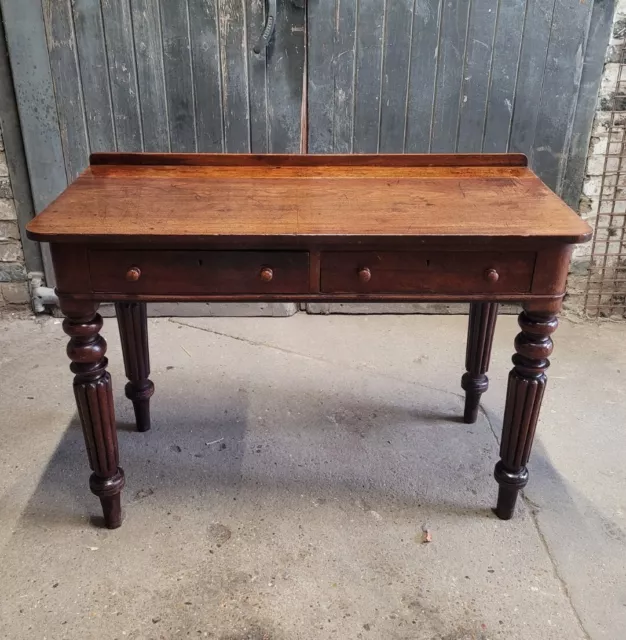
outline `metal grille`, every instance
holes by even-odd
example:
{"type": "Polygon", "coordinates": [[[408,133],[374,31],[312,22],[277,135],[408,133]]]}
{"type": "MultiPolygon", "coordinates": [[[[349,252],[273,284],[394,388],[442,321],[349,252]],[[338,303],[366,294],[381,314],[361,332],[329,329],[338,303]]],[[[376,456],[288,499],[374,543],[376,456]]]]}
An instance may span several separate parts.
{"type": "Polygon", "coordinates": [[[607,138],[603,156],[604,164],[598,197],[598,205],[584,304],[585,312],[592,317],[626,317],[626,44],[620,44],[615,86],[602,112],[609,115],[606,122],[607,138]]]}

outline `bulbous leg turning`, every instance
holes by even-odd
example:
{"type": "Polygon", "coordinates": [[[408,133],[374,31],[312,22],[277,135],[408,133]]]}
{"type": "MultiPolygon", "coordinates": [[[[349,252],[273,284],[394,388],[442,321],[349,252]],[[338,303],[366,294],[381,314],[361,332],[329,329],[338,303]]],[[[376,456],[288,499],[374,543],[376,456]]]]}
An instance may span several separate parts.
{"type": "Polygon", "coordinates": [[[111,529],[120,527],[122,520],[120,493],[124,485],[124,472],[119,466],[118,445],[110,374],[106,370],[106,342],[99,332],[102,327],[102,317],[95,312],[96,307],[89,302],[83,307],[76,305],[62,307],[66,317],[63,323],[64,332],[70,336],[67,352],[71,362],[70,368],[74,375],[74,392],[85,441],[90,466],[93,472],[90,481],[91,491],[100,498],[106,526],[111,529]]]}
{"type": "Polygon", "coordinates": [[[518,319],[521,330],[515,341],[516,354],[512,358],[514,366],[509,375],[507,395],[500,451],[500,461],[496,464],[494,476],[499,485],[498,503],[494,513],[500,518],[506,520],[513,516],[518,493],[527,484],[529,475],[526,466],[529,459],[547,379],[545,372],[550,365],[549,358],[553,349],[552,335],[558,326],[558,319],[551,313],[523,311],[518,319]]]}

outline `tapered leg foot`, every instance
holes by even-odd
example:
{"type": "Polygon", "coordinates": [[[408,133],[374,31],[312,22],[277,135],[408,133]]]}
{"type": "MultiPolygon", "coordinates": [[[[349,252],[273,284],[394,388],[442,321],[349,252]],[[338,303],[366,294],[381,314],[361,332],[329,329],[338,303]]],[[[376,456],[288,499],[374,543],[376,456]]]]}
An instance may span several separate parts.
{"type": "Polygon", "coordinates": [[[466,391],[464,414],[464,423],[471,424],[476,423],[481,395],[487,391],[489,382],[486,374],[488,370],[498,310],[498,303],[471,303],[469,316],[466,359],[466,373],[462,376],[461,386],[466,391]]]}
{"type": "Polygon", "coordinates": [[[115,304],[118,321],[126,375],[129,380],[125,388],[125,395],[132,401],[136,419],[137,431],[144,432],[150,430],[150,399],[154,392],[154,385],[148,377],[150,372],[148,337],[147,314],[146,304],[137,302],[121,302],[115,304]]]}
{"type": "Polygon", "coordinates": [[[125,479],[123,470],[118,467],[117,472],[112,478],[102,478],[95,473],[90,477],[90,487],[93,493],[99,497],[102,507],[105,525],[108,529],[114,529],[120,527],[122,523],[121,492],[125,484],[125,479]]]}
{"type": "Polygon", "coordinates": [[[494,476],[499,485],[498,503],[494,513],[500,518],[506,520],[513,516],[518,493],[528,482],[528,471],[526,466],[529,459],[547,379],[545,373],[550,363],[548,358],[552,352],[553,346],[551,336],[557,328],[558,322],[553,314],[534,311],[526,311],[520,314],[518,321],[522,330],[515,339],[516,353],[513,357],[514,367],[509,375],[507,396],[500,451],[501,460],[495,465],[494,476]]]}
{"type": "Polygon", "coordinates": [[[100,500],[102,507],[105,524],[106,528],[111,529],[115,529],[120,527],[122,523],[121,498],[120,494],[107,497],[101,497],[100,500]]]}
{"type": "Polygon", "coordinates": [[[518,493],[527,484],[529,475],[528,471],[525,467],[516,473],[507,472],[501,460],[496,465],[494,472],[494,476],[499,485],[497,505],[494,511],[497,516],[503,520],[510,520],[514,514],[518,493]]]}
{"type": "Polygon", "coordinates": [[[132,401],[136,421],[137,431],[142,432],[148,431],[151,427],[150,412],[150,399],[154,393],[154,384],[149,380],[145,380],[145,386],[141,387],[132,382],[126,383],[125,390],[126,397],[132,401]]]}
{"type": "Polygon", "coordinates": [[[63,329],[70,338],[67,349],[67,354],[72,362],[70,367],[74,375],[74,392],[92,474],[89,482],[92,492],[100,498],[106,526],[110,528],[120,527],[121,522],[121,512],[120,493],[124,486],[124,473],[119,466],[118,447],[111,381],[111,377],[107,371],[106,342],[99,332],[102,327],[102,317],[96,313],[97,306],[92,303],[79,303],[61,300],[61,307],[66,317],[63,323],[63,329]]]}
{"type": "Polygon", "coordinates": [[[486,375],[481,378],[473,378],[467,373],[462,376],[462,387],[465,391],[464,420],[465,424],[474,424],[477,420],[481,396],[488,388],[488,379],[486,375]]]}

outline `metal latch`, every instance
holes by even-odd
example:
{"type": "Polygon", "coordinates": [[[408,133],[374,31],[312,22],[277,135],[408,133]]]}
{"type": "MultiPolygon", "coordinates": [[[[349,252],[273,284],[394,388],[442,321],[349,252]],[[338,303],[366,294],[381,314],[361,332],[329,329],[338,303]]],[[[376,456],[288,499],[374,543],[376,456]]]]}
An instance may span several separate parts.
{"type": "MultiPolygon", "coordinates": [[[[266,0],[267,6],[267,13],[265,26],[257,42],[253,48],[254,53],[259,54],[267,47],[273,35],[275,30],[277,10],[277,0],[266,0]]],[[[304,9],[306,0],[291,0],[291,2],[295,7],[304,9]]]]}
{"type": "Polygon", "coordinates": [[[277,0],[267,0],[267,10],[266,23],[259,39],[253,49],[256,54],[260,54],[268,45],[271,39],[275,29],[277,6],[277,0]]]}

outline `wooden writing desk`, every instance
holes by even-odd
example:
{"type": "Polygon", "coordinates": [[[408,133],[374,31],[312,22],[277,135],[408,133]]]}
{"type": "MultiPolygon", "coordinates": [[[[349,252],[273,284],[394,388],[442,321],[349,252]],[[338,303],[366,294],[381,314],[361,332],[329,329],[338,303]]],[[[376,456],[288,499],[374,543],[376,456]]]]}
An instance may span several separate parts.
{"type": "Polygon", "coordinates": [[[76,398],[91,468],[90,488],[101,499],[106,525],[113,529],[121,524],[120,496],[125,476],[119,465],[114,408],[98,305],[104,301],[115,301],[127,377],[126,394],[133,402],[139,431],[150,429],[149,400],[155,388],[149,377],[146,301],[463,301],[471,302],[466,365],[461,385],[466,392],[465,422],[475,422],[480,397],[489,384],[486,376],[499,300],[524,303],[509,380],[499,462],[494,469],[499,491],[496,513],[503,520],[512,517],[517,494],[528,482],[528,461],[544,389],[558,313],[564,293],[572,244],[589,240],[591,229],[529,170],[524,155],[250,156],[187,154],[95,154],[88,169],[28,227],[29,238],[50,243],[69,348],[76,398]]]}

